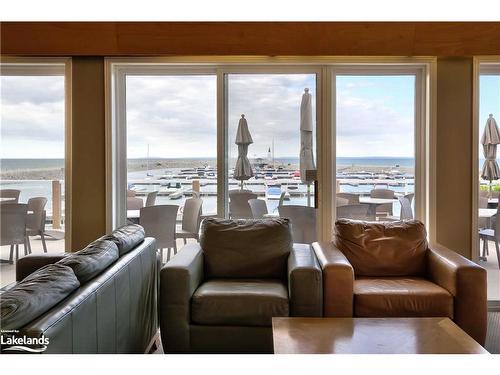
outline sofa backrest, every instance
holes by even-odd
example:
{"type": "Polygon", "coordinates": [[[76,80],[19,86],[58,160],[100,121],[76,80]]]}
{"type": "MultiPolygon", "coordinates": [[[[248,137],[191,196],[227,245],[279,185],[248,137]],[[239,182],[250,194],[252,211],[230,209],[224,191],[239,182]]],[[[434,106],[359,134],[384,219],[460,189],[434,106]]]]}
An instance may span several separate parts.
{"type": "Polygon", "coordinates": [[[158,329],[157,310],[157,293],[159,265],[155,240],[147,237],[127,253],[119,258],[101,273],[84,284],[64,300],[45,313],[22,328],[21,333],[31,337],[48,337],[50,341],[46,353],[143,353],[158,329]]]}
{"type": "Polygon", "coordinates": [[[231,220],[227,219],[208,218],[203,221],[200,242],[204,256],[205,278],[264,278],[281,279],[285,278],[288,258],[293,245],[289,220],[284,218],[248,219],[231,220]]]}
{"type": "Polygon", "coordinates": [[[397,276],[419,276],[425,273],[426,254],[428,246],[425,227],[420,221],[415,220],[391,222],[370,222],[342,219],[338,219],[335,224],[335,231],[334,244],[346,257],[353,267],[356,276],[370,276],[374,277],[397,276]]]}

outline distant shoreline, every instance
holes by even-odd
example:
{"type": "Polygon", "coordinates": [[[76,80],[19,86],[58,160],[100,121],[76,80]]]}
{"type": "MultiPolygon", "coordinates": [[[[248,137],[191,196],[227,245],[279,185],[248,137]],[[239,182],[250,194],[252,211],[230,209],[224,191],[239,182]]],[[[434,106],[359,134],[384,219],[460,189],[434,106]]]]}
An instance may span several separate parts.
{"type": "MultiPolygon", "coordinates": [[[[64,163],[63,159],[1,159],[0,179],[5,180],[60,180],[64,179],[64,163]]],[[[352,157],[350,158],[338,158],[337,171],[348,172],[354,172],[383,173],[389,170],[396,169],[404,173],[414,173],[414,168],[411,164],[412,158],[402,158],[380,157],[367,158],[361,157],[352,157]]],[[[128,172],[134,172],[147,171],[149,165],[149,170],[161,170],[191,168],[203,168],[207,166],[214,168],[216,167],[216,158],[181,158],[177,159],[151,158],[149,161],[143,157],[137,159],[129,159],[127,164],[128,172]]],[[[275,163],[276,167],[280,166],[288,170],[299,170],[299,162],[298,158],[276,158],[275,163]]],[[[230,164],[230,168],[234,165],[234,161],[230,164]]]]}

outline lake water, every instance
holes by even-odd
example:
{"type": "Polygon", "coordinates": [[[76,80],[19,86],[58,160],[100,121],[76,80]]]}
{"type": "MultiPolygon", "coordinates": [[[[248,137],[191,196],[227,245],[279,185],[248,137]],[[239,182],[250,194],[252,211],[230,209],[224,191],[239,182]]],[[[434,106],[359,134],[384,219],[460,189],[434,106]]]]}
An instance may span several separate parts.
{"type": "MultiPolygon", "coordinates": [[[[47,210],[50,215],[52,208],[52,182],[49,180],[17,180],[13,181],[3,180],[0,183],[0,188],[5,189],[17,189],[21,190],[20,202],[25,202],[32,197],[42,196],[48,198],[47,210]]],[[[414,158],[365,157],[361,158],[357,157],[340,157],[336,159],[338,168],[352,165],[391,168],[398,166],[410,168],[414,166],[414,158]]],[[[0,159],[0,172],[17,171],[21,170],[24,171],[59,168],[64,168],[64,159],[0,159]]],[[[215,196],[203,196],[204,202],[203,209],[205,213],[215,213],[217,209],[217,200],[215,196]]],[[[367,193],[371,187],[364,185],[354,186],[348,185],[341,185],[341,192],[367,193]]],[[[165,196],[159,196],[157,199],[157,204],[174,204],[183,205],[186,198],[172,200],[165,196]]],[[[298,164],[298,158],[276,158],[275,162],[283,165],[298,164]]],[[[413,192],[413,185],[405,186],[390,186],[391,189],[401,193],[408,193],[413,192]]],[[[305,196],[293,197],[285,204],[293,204],[304,205],[308,202],[305,196]]],[[[139,179],[147,177],[145,171],[131,172],[127,175],[129,179],[139,179]]],[[[275,211],[278,204],[278,200],[269,200],[268,205],[269,212],[275,211]]],[[[194,166],[198,166],[199,159],[182,159],[182,164],[192,160],[194,166]]],[[[216,191],[216,185],[203,186],[201,191],[208,190],[216,191]]],[[[153,174],[163,174],[165,170],[152,170],[153,174]]],[[[394,208],[396,216],[399,211],[399,204],[395,203],[394,208]]],[[[212,166],[215,166],[216,162],[214,158],[212,166]]],[[[64,183],[63,181],[62,191],[64,194],[64,183]]],[[[169,171],[175,171],[175,168],[170,168],[169,171]]],[[[176,159],[167,159],[175,162],[176,159]]],[[[260,186],[256,188],[260,191],[260,186]]]]}

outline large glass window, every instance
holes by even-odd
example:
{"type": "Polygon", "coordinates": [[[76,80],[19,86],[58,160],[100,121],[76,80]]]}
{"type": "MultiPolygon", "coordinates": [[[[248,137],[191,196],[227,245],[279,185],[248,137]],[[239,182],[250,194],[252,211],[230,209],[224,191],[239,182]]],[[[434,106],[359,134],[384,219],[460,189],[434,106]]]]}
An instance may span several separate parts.
{"type": "MultiPolygon", "coordinates": [[[[235,217],[234,209],[238,210],[236,217],[252,217],[251,211],[246,213],[230,203],[232,195],[242,190],[246,190],[265,202],[267,214],[278,214],[278,205],[314,206],[314,186],[313,181],[306,180],[306,169],[315,170],[316,156],[315,150],[316,126],[316,74],[227,74],[228,114],[227,118],[228,136],[228,166],[229,214],[235,217]],[[238,136],[243,115],[251,138],[251,143],[247,143],[246,157],[249,163],[246,173],[241,167],[241,149],[239,145],[242,140],[238,136]],[[303,157],[301,170],[301,150],[303,157]]],[[[258,211],[252,215],[261,216],[258,211]]]]}
{"type": "Polygon", "coordinates": [[[375,220],[394,220],[413,217],[426,221],[428,189],[426,151],[429,138],[427,108],[428,64],[372,64],[292,65],[221,63],[185,63],[162,61],[107,61],[111,76],[109,108],[110,153],[108,159],[108,208],[110,229],[129,221],[141,221],[141,208],[150,205],[178,205],[177,228],[189,216],[184,215],[194,196],[202,199],[202,219],[210,214],[234,218],[280,216],[292,218],[293,240],[306,243],[331,238],[333,221],[341,206],[360,205],[366,210],[363,217],[375,220]],[[333,77],[333,86],[328,86],[327,77],[333,77]],[[337,180],[333,175],[336,168],[337,180]]]}
{"type": "Polygon", "coordinates": [[[478,226],[480,240],[479,245],[479,264],[487,269],[488,281],[488,301],[500,301],[500,254],[497,250],[497,242],[496,237],[500,222],[497,214],[500,191],[500,174],[494,163],[498,164],[497,153],[500,118],[500,64],[488,64],[481,67],[481,73],[479,77],[479,129],[478,133],[479,169],[478,226]]]}
{"type": "Polygon", "coordinates": [[[415,75],[374,75],[338,74],[336,78],[336,167],[337,217],[347,217],[374,220],[387,220],[410,219],[414,217],[415,191],[415,75]]]}
{"type": "Polygon", "coordinates": [[[14,213],[20,215],[19,220],[10,219],[2,223],[1,270],[1,287],[15,281],[15,271],[14,267],[17,257],[21,257],[28,253],[61,252],[65,250],[64,232],[65,226],[64,186],[65,174],[65,87],[64,66],[45,69],[36,65],[19,69],[15,65],[2,66],[1,84],[0,169],[0,189],[2,216],[15,205],[27,204],[26,212],[14,213]],[[26,225],[26,245],[16,243],[9,235],[6,226],[26,225]]]}
{"type": "Polygon", "coordinates": [[[184,204],[188,198],[199,197],[203,200],[202,211],[204,215],[217,214],[217,168],[216,93],[216,75],[126,75],[126,142],[127,164],[127,210],[129,219],[137,219],[139,209],[147,205],[179,205],[178,220],[182,220],[184,204]]]}

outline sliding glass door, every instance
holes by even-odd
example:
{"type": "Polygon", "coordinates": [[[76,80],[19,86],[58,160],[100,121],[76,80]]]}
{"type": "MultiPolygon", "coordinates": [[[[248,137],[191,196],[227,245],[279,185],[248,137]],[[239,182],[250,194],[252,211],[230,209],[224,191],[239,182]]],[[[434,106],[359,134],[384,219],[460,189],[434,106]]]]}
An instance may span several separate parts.
{"type": "Polygon", "coordinates": [[[280,216],[280,207],[293,206],[311,217],[317,230],[314,239],[331,240],[334,221],[343,207],[358,204],[367,209],[363,217],[375,220],[393,220],[413,217],[427,222],[429,199],[429,112],[429,62],[358,64],[327,62],[316,64],[200,63],[166,59],[157,62],[153,59],[125,60],[111,59],[106,63],[109,74],[108,127],[108,199],[109,229],[138,218],[138,208],[148,205],[148,195],[157,191],[155,204],[179,205],[178,226],[183,219],[182,208],[188,199],[199,196],[203,201],[202,216],[245,217],[280,216]]]}
{"type": "Polygon", "coordinates": [[[415,197],[415,184],[416,160],[415,156],[416,134],[416,74],[407,73],[399,74],[383,71],[367,74],[360,70],[339,72],[335,77],[336,107],[336,194],[337,217],[390,221],[402,219],[413,219],[415,215],[415,205],[421,197],[415,197]]]}
{"type": "Polygon", "coordinates": [[[227,101],[227,156],[229,203],[228,215],[242,217],[261,217],[259,210],[248,211],[231,212],[231,206],[238,211],[238,207],[231,205],[231,198],[236,202],[238,192],[247,191],[265,203],[265,213],[278,215],[278,205],[314,206],[314,178],[307,178],[306,173],[315,172],[316,154],[316,73],[230,73],[225,76],[227,101]],[[249,137],[245,156],[248,160],[248,170],[241,170],[241,124],[247,125],[249,137]]]}
{"type": "Polygon", "coordinates": [[[477,229],[479,236],[476,247],[478,263],[487,270],[488,286],[488,302],[498,305],[500,298],[500,254],[498,236],[500,225],[498,214],[500,190],[500,174],[498,168],[497,150],[500,136],[500,62],[490,62],[479,63],[478,98],[478,116],[477,121],[478,125],[477,140],[479,181],[475,181],[478,185],[477,208],[478,206],[477,229]]]}
{"type": "Polygon", "coordinates": [[[134,218],[138,215],[137,210],[147,205],[161,205],[170,204],[179,206],[178,217],[182,220],[182,213],[186,200],[195,196],[203,199],[203,214],[217,214],[217,169],[216,75],[139,75],[129,74],[125,76],[126,110],[127,204],[128,218],[134,218]]]}

